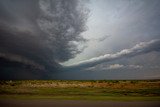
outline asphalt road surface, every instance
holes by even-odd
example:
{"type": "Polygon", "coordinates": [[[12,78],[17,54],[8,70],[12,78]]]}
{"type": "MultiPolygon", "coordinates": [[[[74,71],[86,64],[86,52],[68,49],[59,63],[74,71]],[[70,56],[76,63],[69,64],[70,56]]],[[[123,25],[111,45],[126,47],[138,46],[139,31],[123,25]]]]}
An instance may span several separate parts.
{"type": "Polygon", "coordinates": [[[135,102],[122,102],[106,101],[83,101],[67,100],[2,100],[1,98],[0,103],[0,107],[160,107],[160,102],[156,101],[151,101],[137,102],[133,101],[135,102]]]}

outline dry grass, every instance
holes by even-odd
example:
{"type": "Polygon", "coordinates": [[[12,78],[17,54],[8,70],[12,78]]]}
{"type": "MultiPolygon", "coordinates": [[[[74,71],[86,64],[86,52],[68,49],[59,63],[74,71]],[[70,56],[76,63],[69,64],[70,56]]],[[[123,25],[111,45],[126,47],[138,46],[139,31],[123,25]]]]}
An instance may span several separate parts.
{"type": "Polygon", "coordinates": [[[7,96],[11,97],[16,96],[26,96],[30,97],[30,95],[35,96],[42,96],[45,98],[59,98],[59,97],[64,99],[70,97],[68,96],[73,97],[70,99],[79,98],[77,99],[82,99],[86,97],[88,99],[104,99],[113,98],[126,97],[126,101],[128,97],[132,97],[141,98],[143,101],[143,98],[150,97],[149,99],[154,99],[154,97],[159,100],[160,98],[160,80],[139,80],[141,81],[135,80],[131,80],[133,81],[127,80],[119,80],[121,81],[115,80],[108,80],[86,81],[73,81],[43,80],[25,80],[23,81],[0,81],[0,98],[3,97],[7,96]]]}
{"type": "Polygon", "coordinates": [[[17,87],[15,86],[22,87],[29,87],[40,88],[44,87],[61,88],[81,88],[89,87],[98,88],[104,88],[121,89],[133,89],[150,88],[159,88],[160,90],[160,80],[144,81],[146,80],[139,81],[135,80],[129,81],[129,80],[111,81],[104,80],[94,81],[57,81],[51,80],[47,81],[43,80],[27,80],[23,81],[2,81],[0,82],[0,86],[1,88],[8,87],[17,87]]]}

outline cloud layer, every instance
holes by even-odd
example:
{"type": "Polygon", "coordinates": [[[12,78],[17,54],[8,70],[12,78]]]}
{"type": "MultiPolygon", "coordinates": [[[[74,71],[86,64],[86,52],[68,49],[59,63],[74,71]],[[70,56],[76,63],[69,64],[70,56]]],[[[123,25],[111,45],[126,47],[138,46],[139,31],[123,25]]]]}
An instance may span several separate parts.
{"type": "Polygon", "coordinates": [[[130,78],[130,77],[137,78],[143,78],[144,74],[149,77],[150,76],[159,75],[160,49],[159,29],[160,25],[159,20],[160,13],[159,8],[159,0],[152,1],[148,0],[122,1],[121,0],[113,1],[108,0],[102,1],[93,0],[89,2],[85,0],[14,0],[14,2],[10,0],[1,0],[0,3],[0,79],[95,79],[130,78]],[[85,72],[87,71],[102,71],[100,72],[85,72]],[[70,66],[65,66],[61,64],[67,64],[70,66]],[[88,8],[92,9],[89,15],[90,10],[88,8]],[[107,34],[112,35],[112,36],[105,35],[107,34]],[[105,72],[107,71],[113,71],[111,72],[105,72]],[[83,32],[87,30],[87,32],[83,32]]]}
{"type": "MultiPolygon", "coordinates": [[[[82,51],[77,48],[77,44],[74,44],[74,42],[80,42],[86,40],[81,37],[81,33],[87,29],[85,24],[87,20],[88,14],[88,10],[84,5],[83,1],[73,0],[34,0],[36,1],[30,0],[16,0],[13,2],[9,0],[2,0],[0,3],[0,61],[2,65],[7,61],[10,63],[18,63],[24,66],[30,66],[30,70],[24,70],[28,73],[36,68],[42,71],[48,75],[51,73],[57,72],[61,66],[59,63],[67,60],[74,57],[78,53],[82,51]]],[[[7,78],[10,72],[14,74],[14,70],[19,66],[9,66],[8,64],[8,68],[0,66],[1,74],[1,78],[7,78]]],[[[27,68],[22,67],[22,71],[27,68]]],[[[43,76],[43,74],[38,74],[43,76]]]]}
{"type": "Polygon", "coordinates": [[[89,59],[89,60],[82,61],[72,65],[68,66],[69,68],[80,67],[91,67],[102,63],[111,61],[122,58],[134,56],[138,55],[143,54],[154,51],[160,51],[160,40],[158,39],[154,40],[152,40],[148,42],[142,42],[129,49],[125,49],[121,51],[114,54],[106,54],[102,56],[97,57],[89,59]]]}

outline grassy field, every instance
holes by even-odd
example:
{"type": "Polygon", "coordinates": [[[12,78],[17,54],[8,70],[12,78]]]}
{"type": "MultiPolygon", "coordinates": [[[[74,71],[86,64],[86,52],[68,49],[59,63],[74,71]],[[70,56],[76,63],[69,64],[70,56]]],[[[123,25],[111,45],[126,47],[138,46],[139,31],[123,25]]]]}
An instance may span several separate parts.
{"type": "Polygon", "coordinates": [[[95,80],[89,81],[76,81],[46,80],[24,80],[20,81],[0,81],[0,98],[3,99],[43,99],[72,100],[99,100],[124,101],[160,101],[160,80],[101,80],[93,81],[95,80]]]}

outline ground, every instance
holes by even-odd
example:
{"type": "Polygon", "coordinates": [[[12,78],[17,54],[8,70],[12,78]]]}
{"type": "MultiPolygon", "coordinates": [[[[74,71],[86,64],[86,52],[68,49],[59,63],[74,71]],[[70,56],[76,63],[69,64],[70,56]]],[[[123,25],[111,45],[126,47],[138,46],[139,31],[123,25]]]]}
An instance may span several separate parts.
{"type": "Polygon", "coordinates": [[[78,81],[46,80],[24,80],[22,81],[0,81],[0,103],[1,107],[21,107],[36,106],[40,107],[45,105],[45,107],[57,106],[58,107],[76,107],[105,107],[108,105],[111,107],[119,106],[122,107],[132,107],[133,105],[137,107],[159,107],[160,105],[160,80],[101,80],[93,81],[95,80],[89,81],[78,81]]]}

